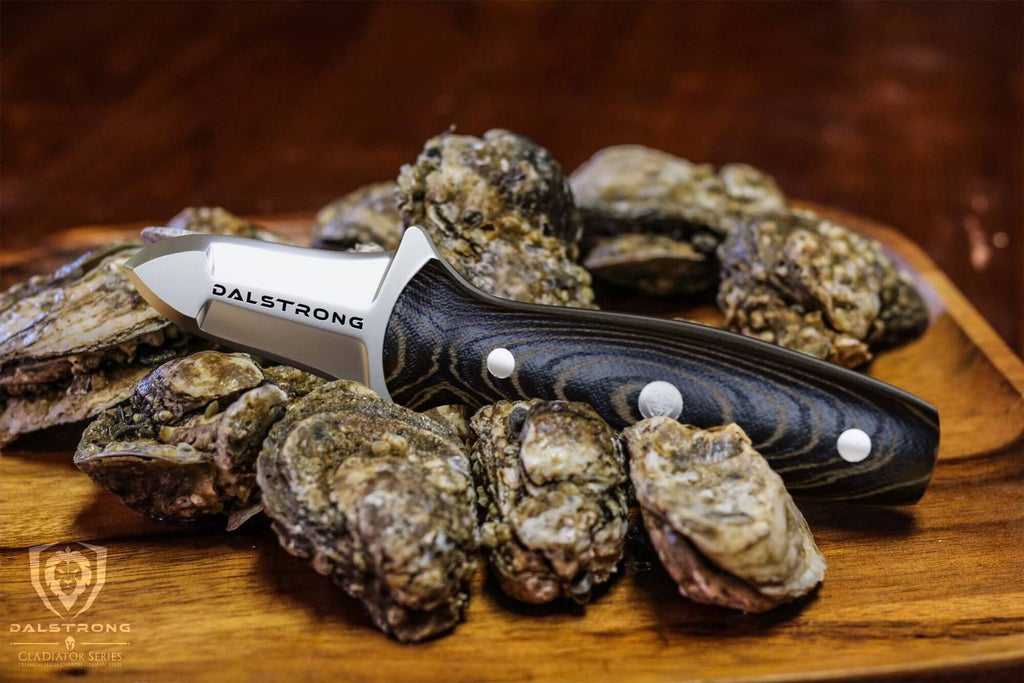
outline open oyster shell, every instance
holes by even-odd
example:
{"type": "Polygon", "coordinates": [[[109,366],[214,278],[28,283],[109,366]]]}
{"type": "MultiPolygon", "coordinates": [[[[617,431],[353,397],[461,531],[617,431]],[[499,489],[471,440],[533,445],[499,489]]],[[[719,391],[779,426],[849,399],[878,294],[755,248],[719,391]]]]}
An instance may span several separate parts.
{"type": "Polygon", "coordinates": [[[471,454],[480,505],[487,514],[482,536],[490,547],[490,563],[506,594],[528,603],[543,603],[564,596],[586,603],[593,587],[608,580],[621,559],[628,529],[626,461],[613,431],[589,406],[579,403],[534,400],[498,403],[481,409],[470,420],[477,439],[471,454]]]}
{"type": "Polygon", "coordinates": [[[621,432],[631,460],[631,477],[652,545],[683,595],[696,601],[758,613],[809,594],[824,578],[825,562],[804,519],[776,473],[754,449],[747,435],[735,424],[703,430],[663,417],[650,417],[621,432]]]}
{"type": "Polygon", "coordinates": [[[771,177],[745,164],[729,164],[716,171],[708,164],[696,164],[660,151],[637,145],[619,145],[600,150],[572,174],[569,180],[584,223],[585,266],[598,278],[654,294],[692,294],[707,289],[717,281],[716,247],[744,218],[787,210],[788,202],[771,177]]]}
{"type": "Polygon", "coordinates": [[[497,296],[526,302],[594,308],[590,276],[576,261],[580,229],[571,191],[558,164],[547,151],[526,138],[504,130],[490,130],[482,138],[446,133],[429,140],[414,164],[403,166],[398,179],[398,207],[405,225],[421,225],[428,230],[444,258],[477,287],[497,296]]]}
{"type": "Polygon", "coordinates": [[[475,569],[475,551],[478,544],[473,489],[465,448],[447,425],[383,400],[367,388],[350,381],[329,382],[293,404],[266,439],[258,461],[258,479],[267,513],[271,516],[282,546],[292,554],[309,560],[316,571],[331,576],[349,594],[361,600],[377,627],[402,642],[417,642],[452,629],[461,619],[469,599],[468,584],[475,569]]]}
{"type": "Polygon", "coordinates": [[[393,180],[364,186],[331,202],[319,212],[316,219],[317,225],[313,237],[313,245],[319,248],[366,251],[376,249],[388,251],[396,249],[400,241],[403,229],[402,219],[396,205],[397,185],[393,180]]]}
{"type": "MultiPolygon", "coordinates": [[[[261,444],[271,425],[282,417],[289,398],[248,355],[204,351],[163,364],[140,382],[130,400],[103,413],[86,428],[74,457],[75,464],[105,488],[122,497],[126,505],[143,514],[175,521],[192,521],[208,515],[238,513],[259,502],[259,495],[255,485],[255,463],[261,444]]],[[[291,375],[303,372],[291,368],[291,375]]]]}
{"type": "Polygon", "coordinates": [[[754,219],[735,230],[719,249],[723,281],[717,298],[728,328],[853,368],[872,359],[871,347],[890,346],[920,335],[928,324],[928,310],[907,272],[900,270],[878,243],[808,211],[797,210],[784,215],[754,219]]]}

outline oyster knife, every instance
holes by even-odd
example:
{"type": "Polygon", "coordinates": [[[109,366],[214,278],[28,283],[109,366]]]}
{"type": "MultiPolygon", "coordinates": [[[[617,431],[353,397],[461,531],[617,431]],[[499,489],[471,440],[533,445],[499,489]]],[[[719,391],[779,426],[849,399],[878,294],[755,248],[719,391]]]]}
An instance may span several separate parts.
{"type": "Polygon", "coordinates": [[[224,236],[192,234],[169,238],[141,249],[125,266],[139,291],[156,310],[191,333],[324,375],[361,381],[384,397],[418,410],[456,402],[476,407],[502,399],[539,398],[588,402],[616,429],[657,413],[702,427],[738,422],[795,495],[889,504],[915,502],[924,492],[934,467],[940,437],[936,408],[913,395],[856,372],[790,350],[708,326],[647,317],[518,303],[493,297],[470,285],[440,257],[426,231],[410,226],[394,254],[333,252],[224,236]]]}

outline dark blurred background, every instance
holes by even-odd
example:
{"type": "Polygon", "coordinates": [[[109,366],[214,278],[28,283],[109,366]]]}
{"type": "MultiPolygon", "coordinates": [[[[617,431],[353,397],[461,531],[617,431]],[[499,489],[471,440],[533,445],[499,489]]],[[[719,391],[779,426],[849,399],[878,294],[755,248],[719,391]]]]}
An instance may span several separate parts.
{"type": "Polygon", "coordinates": [[[525,134],[549,148],[569,172],[600,147],[627,141],[657,147],[698,162],[746,161],[772,173],[791,196],[837,206],[893,225],[921,244],[1019,354],[1024,350],[1024,3],[551,4],[526,2],[475,4],[11,4],[0,7],[2,38],[2,248],[23,248],[51,232],[82,223],[165,220],[187,205],[216,204],[244,214],[310,212],[358,184],[395,177],[400,164],[414,159],[424,140],[451,125],[475,135],[499,125],[525,134]]]}

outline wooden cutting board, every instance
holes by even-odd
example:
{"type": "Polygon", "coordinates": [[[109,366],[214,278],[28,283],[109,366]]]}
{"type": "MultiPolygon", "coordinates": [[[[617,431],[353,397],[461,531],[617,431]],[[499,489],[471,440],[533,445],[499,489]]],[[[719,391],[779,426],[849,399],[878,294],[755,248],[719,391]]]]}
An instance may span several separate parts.
{"type": "MultiPolygon", "coordinates": [[[[934,316],[923,338],[877,357],[869,374],[919,395],[939,407],[942,429],[939,465],[927,494],[916,506],[896,509],[800,502],[829,565],[824,586],[810,602],[755,616],[699,605],[680,597],[662,567],[626,562],[620,578],[586,607],[570,605],[526,606],[506,598],[481,568],[466,619],[450,636],[415,646],[398,645],[375,630],[356,603],[301,561],[284,553],[262,517],[231,534],[212,527],[184,528],[143,519],[72,467],[71,456],[81,424],[27,436],[9,446],[0,459],[0,530],[2,534],[0,667],[4,678],[40,678],[84,674],[135,680],[309,679],[378,680],[545,680],[826,679],[885,675],[957,678],[962,672],[1000,672],[1000,678],[1015,678],[1024,667],[1024,366],[920,249],[889,228],[829,211],[886,243],[917,277],[934,316]],[[62,620],[50,612],[33,587],[31,546],[58,544],[37,556],[45,559],[63,547],[95,554],[75,542],[105,547],[105,576],[97,593],[85,592],[73,608],[94,600],[78,618],[62,620]]],[[[33,273],[46,271],[90,247],[136,231],[139,226],[92,226],[68,231],[30,251],[2,253],[4,287],[33,273]]],[[[600,292],[604,307],[716,321],[714,308],[600,292]]],[[[261,221],[302,240],[310,233],[310,219],[302,218],[261,221]]]]}

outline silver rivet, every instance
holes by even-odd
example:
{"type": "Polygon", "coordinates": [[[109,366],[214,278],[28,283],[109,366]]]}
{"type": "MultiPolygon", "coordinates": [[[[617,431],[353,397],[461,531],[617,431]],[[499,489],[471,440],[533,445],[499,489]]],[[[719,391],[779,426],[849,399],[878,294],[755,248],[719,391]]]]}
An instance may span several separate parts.
{"type": "Polygon", "coordinates": [[[837,440],[836,448],[839,454],[842,459],[848,462],[854,463],[862,461],[868,457],[871,451],[872,443],[868,434],[859,429],[848,429],[841,433],[837,440]]]}
{"type": "Polygon", "coordinates": [[[512,375],[515,368],[515,356],[506,348],[502,347],[498,347],[489,352],[486,362],[487,368],[490,374],[497,378],[502,379],[507,378],[512,375]]]}
{"type": "Polygon", "coordinates": [[[654,381],[649,383],[641,390],[638,401],[639,411],[644,418],[656,416],[666,416],[676,419],[681,414],[683,406],[683,398],[680,392],[673,384],[663,381],[654,381]]]}

